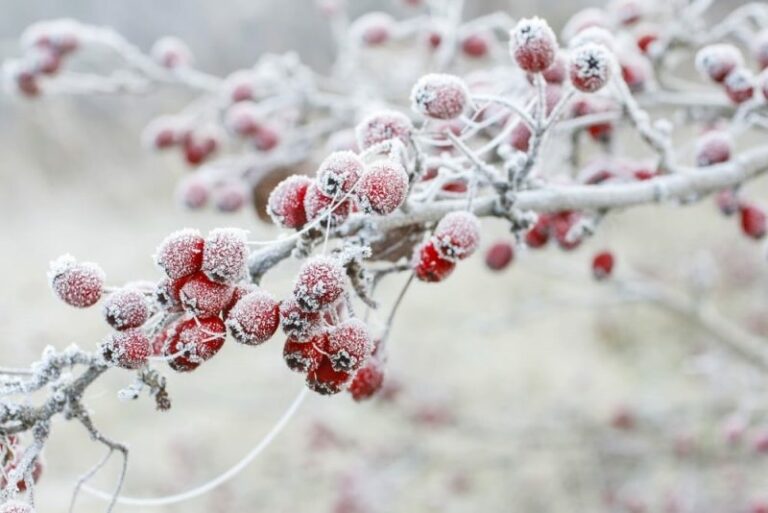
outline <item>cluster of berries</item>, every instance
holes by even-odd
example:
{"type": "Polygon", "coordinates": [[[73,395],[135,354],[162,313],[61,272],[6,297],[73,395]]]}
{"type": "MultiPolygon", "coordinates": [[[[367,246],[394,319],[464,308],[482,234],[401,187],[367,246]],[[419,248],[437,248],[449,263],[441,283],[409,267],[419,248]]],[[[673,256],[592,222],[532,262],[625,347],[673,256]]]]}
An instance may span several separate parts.
{"type": "Polygon", "coordinates": [[[419,280],[427,282],[439,282],[448,277],[453,271],[458,261],[470,257],[478,247],[480,239],[480,222],[474,214],[466,211],[456,211],[448,214],[439,221],[431,237],[415,248],[411,261],[411,265],[415,275],[419,280]]]}
{"type": "MultiPolygon", "coordinates": [[[[15,436],[11,435],[4,438],[0,443],[0,490],[8,488],[8,483],[7,478],[23,458],[23,451],[20,446],[19,439],[15,436]]],[[[37,483],[43,472],[43,465],[39,457],[36,457],[32,463],[31,477],[33,482],[37,483]]],[[[27,490],[27,484],[24,479],[20,479],[16,484],[16,490],[23,493],[27,490]]]]}
{"type": "Polygon", "coordinates": [[[752,99],[755,95],[757,89],[768,100],[768,29],[759,34],[753,47],[753,56],[758,65],[763,71],[757,76],[750,68],[746,66],[744,57],[740,49],[730,44],[714,44],[704,47],[697,53],[695,61],[696,67],[703,76],[713,82],[721,85],[726,94],[733,103],[740,104],[752,99]]]}
{"type": "Polygon", "coordinates": [[[541,213],[532,227],[525,233],[524,240],[528,247],[534,249],[542,248],[547,245],[551,237],[554,237],[560,248],[567,251],[573,250],[580,245],[582,241],[581,234],[573,232],[575,227],[580,221],[582,217],[580,213],[573,211],[561,211],[552,213],[541,213]]]}

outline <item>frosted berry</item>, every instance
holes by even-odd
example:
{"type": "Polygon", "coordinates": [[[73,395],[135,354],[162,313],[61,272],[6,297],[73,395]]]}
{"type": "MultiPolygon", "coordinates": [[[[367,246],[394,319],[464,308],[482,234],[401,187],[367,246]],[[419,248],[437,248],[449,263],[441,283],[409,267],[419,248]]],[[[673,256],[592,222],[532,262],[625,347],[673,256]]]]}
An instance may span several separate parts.
{"type": "Polygon", "coordinates": [[[490,47],[489,37],[483,33],[479,33],[475,34],[469,34],[462,39],[460,45],[462,51],[465,56],[477,59],[485,57],[489,53],[490,47]]]}
{"type": "Polygon", "coordinates": [[[568,250],[574,249],[581,244],[581,238],[578,237],[574,238],[571,237],[571,231],[575,224],[579,221],[581,216],[577,212],[567,211],[563,211],[555,214],[551,217],[551,223],[552,231],[561,249],[568,250]]]}
{"type": "Polygon", "coordinates": [[[350,28],[350,32],[363,44],[367,46],[377,46],[386,43],[390,38],[394,30],[395,22],[393,18],[388,14],[383,12],[371,12],[361,16],[355,20],[350,28]]]}
{"type": "Polygon", "coordinates": [[[742,67],[738,67],[729,73],[723,82],[726,93],[732,102],[739,104],[751,99],[754,94],[755,84],[755,76],[749,69],[742,67]]]}
{"type": "Polygon", "coordinates": [[[320,332],[307,342],[301,342],[289,337],[284,344],[283,354],[283,358],[290,370],[297,372],[306,373],[312,369],[318,367],[324,356],[317,348],[323,349],[327,343],[327,332],[320,332]]]}
{"type": "Polygon", "coordinates": [[[739,211],[739,201],[738,196],[735,190],[731,188],[725,189],[718,192],[715,197],[715,201],[721,213],[726,216],[731,216],[739,211]]]}
{"type": "Polygon", "coordinates": [[[297,342],[305,342],[315,335],[319,328],[319,324],[320,314],[316,312],[308,312],[302,309],[294,299],[288,299],[281,302],[279,309],[280,320],[282,329],[287,336],[297,342]]]}
{"type": "Polygon", "coordinates": [[[69,305],[79,308],[86,308],[98,302],[102,295],[105,277],[104,273],[98,265],[88,262],[79,263],[70,255],[64,255],[51,262],[48,273],[49,282],[54,293],[63,301],[69,305]]]}
{"type": "Polygon", "coordinates": [[[419,280],[427,282],[438,282],[443,280],[449,276],[453,271],[455,267],[455,262],[441,257],[432,240],[428,240],[416,248],[411,263],[415,275],[419,280]]]}
{"type": "Polygon", "coordinates": [[[638,29],[636,33],[636,45],[641,52],[646,55],[652,55],[656,47],[655,43],[659,40],[659,34],[658,30],[655,26],[645,25],[638,29]]]}
{"type": "Polygon", "coordinates": [[[341,296],[345,288],[345,276],[344,269],[336,259],[324,256],[315,256],[305,261],[301,268],[293,289],[293,296],[300,308],[308,312],[316,312],[336,302],[341,296]]]}
{"type": "Polygon", "coordinates": [[[537,17],[520,20],[510,34],[510,51],[519,66],[524,70],[531,73],[539,73],[549,68],[554,62],[558,46],[555,34],[546,21],[537,17]]]}
{"type": "Polygon", "coordinates": [[[267,210],[270,216],[276,224],[286,228],[300,229],[308,221],[304,207],[304,201],[308,187],[314,183],[309,177],[301,175],[293,175],[280,182],[270,194],[267,204],[267,210]]]}
{"type": "Polygon", "coordinates": [[[312,390],[322,395],[332,395],[341,392],[349,378],[349,373],[335,370],[328,358],[323,358],[318,365],[308,371],[306,381],[306,385],[312,390]]]}
{"type": "Polygon", "coordinates": [[[480,235],[480,222],[474,214],[466,211],[456,211],[448,214],[441,219],[437,226],[433,235],[434,246],[441,256],[449,260],[458,260],[467,258],[472,255],[479,245],[480,235]]]}
{"type": "Polygon", "coordinates": [[[408,175],[403,166],[393,160],[381,160],[373,163],[367,167],[360,180],[357,190],[357,197],[359,206],[364,212],[385,215],[392,213],[403,203],[408,192],[408,175]]]}
{"type": "Polygon", "coordinates": [[[511,243],[504,241],[500,241],[493,244],[487,251],[485,257],[486,266],[491,270],[496,271],[501,271],[508,267],[514,258],[514,249],[511,243]]]}
{"type": "Polygon", "coordinates": [[[406,145],[410,144],[414,127],[410,119],[400,112],[388,110],[382,110],[374,113],[366,118],[357,125],[355,131],[358,143],[361,150],[365,150],[376,144],[396,138],[400,139],[406,145]]]}
{"type": "Polygon", "coordinates": [[[187,163],[193,166],[197,166],[210,157],[219,147],[221,143],[218,131],[210,127],[204,127],[186,133],[182,140],[184,155],[187,163]]]}
{"type": "Polygon", "coordinates": [[[730,159],[734,142],[726,131],[713,130],[704,134],[696,141],[695,154],[695,159],[697,167],[704,167],[726,162],[730,159]]]}
{"type": "Polygon", "coordinates": [[[558,51],[555,56],[554,62],[546,69],[541,73],[546,82],[550,84],[563,84],[567,77],[568,62],[565,53],[562,51],[558,51]]]}
{"type": "Polygon", "coordinates": [[[255,136],[261,128],[260,113],[258,106],[254,103],[241,101],[231,106],[226,112],[225,119],[225,123],[228,129],[235,134],[242,137],[255,136]]]}
{"type": "Polygon", "coordinates": [[[221,348],[225,342],[226,330],[223,321],[217,317],[183,319],[178,321],[167,330],[167,341],[164,348],[164,356],[168,358],[169,367],[179,372],[188,372],[196,369],[199,365],[213,357],[221,348]]]}
{"type": "Polygon", "coordinates": [[[626,26],[635,24],[643,18],[645,11],[642,0],[614,0],[609,6],[611,12],[619,23],[626,26]]]}
{"type": "Polygon", "coordinates": [[[195,210],[203,208],[208,202],[210,194],[210,188],[207,182],[199,176],[190,176],[181,181],[178,186],[176,193],[182,205],[190,209],[195,210]]]}
{"type": "Polygon", "coordinates": [[[514,126],[510,132],[509,140],[509,144],[515,149],[522,152],[528,152],[530,140],[532,134],[530,128],[522,121],[518,121],[514,126]]]}
{"type": "MultiPolygon", "coordinates": [[[[5,468],[0,469],[0,489],[6,488],[8,483],[7,478],[16,467],[18,461],[12,461],[3,467],[5,468]]],[[[37,483],[42,475],[43,469],[43,465],[40,460],[40,458],[34,458],[32,465],[31,477],[33,483],[37,483]]],[[[16,488],[20,493],[24,493],[27,489],[27,485],[26,480],[20,479],[16,484],[16,488]]],[[[0,511],[2,511],[2,506],[0,506],[0,511]]]]}
{"type": "Polygon", "coordinates": [[[180,290],[180,300],[185,310],[196,316],[214,316],[219,314],[228,304],[231,299],[233,292],[233,286],[212,281],[204,273],[197,273],[190,277],[183,285],[180,290]]]}
{"type": "Polygon", "coordinates": [[[427,117],[443,120],[454,119],[462,115],[469,103],[469,92],[463,80],[453,75],[443,74],[427,74],[419,79],[411,91],[411,105],[413,110],[427,117]]]}
{"type": "Polygon", "coordinates": [[[373,344],[367,326],[358,319],[352,318],[344,321],[329,331],[326,350],[334,370],[350,372],[359,369],[371,353],[373,348],[373,344]]]}
{"type": "Polygon", "coordinates": [[[735,69],[743,65],[743,58],[739,49],[733,45],[727,44],[715,44],[704,47],[697,52],[695,59],[695,64],[698,71],[705,77],[715,82],[723,82],[727,76],[735,69]]]}
{"type": "Polygon", "coordinates": [[[551,231],[551,216],[548,214],[540,214],[535,224],[526,232],[525,239],[526,244],[528,247],[536,249],[545,246],[549,239],[551,231]]]}
{"type": "Polygon", "coordinates": [[[348,390],[355,401],[360,401],[368,399],[375,395],[382,388],[384,377],[382,364],[376,359],[370,359],[366,364],[355,373],[348,386],[348,390]]]}
{"type": "Polygon", "coordinates": [[[247,231],[235,228],[219,228],[211,231],[205,239],[203,254],[202,270],[209,279],[221,283],[230,283],[238,281],[245,275],[248,255],[247,240],[247,231]]]}
{"type": "Polygon", "coordinates": [[[598,253],[593,257],[592,264],[592,271],[595,279],[602,280],[611,276],[615,261],[613,254],[608,251],[603,251],[598,253]]]}
{"type": "Polygon", "coordinates": [[[202,268],[204,240],[199,231],[187,228],[171,233],[159,244],[154,257],[155,263],[164,271],[169,278],[176,279],[193,274],[202,268]]]}
{"type": "Polygon", "coordinates": [[[150,341],[144,333],[138,329],[129,329],[125,331],[111,333],[102,343],[101,349],[104,359],[112,364],[125,369],[137,369],[143,366],[147,361],[151,353],[150,341]]]}
{"type": "Polygon", "coordinates": [[[150,52],[153,59],[161,66],[171,69],[181,67],[186,67],[192,65],[192,53],[186,44],[178,38],[172,37],[163,37],[155,42],[150,52]]]}
{"type": "Polygon", "coordinates": [[[644,91],[647,87],[651,79],[653,71],[649,61],[644,57],[633,54],[626,54],[621,57],[620,62],[622,77],[632,93],[644,91]]]}
{"type": "Polygon", "coordinates": [[[344,223],[349,215],[352,206],[351,201],[347,199],[342,201],[338,198],[335,198],[325,195],[314,182],[307,190],[304,200],[304,208],[308,221],[312,222],[322,218],[320,225],[327,228],[331,228],[339,226],[344,223]]]}
{"type": "Polygon", "coordinates": [[[747,204],[740,206],[740,219],[742,231],[748,236],[754,239],[760,239],[764,237],[766,233],[766,214],[762,209],[754,205],[747,204]]]}
{"type": "Polygon", "coordinates": [[[768,68],[768,29],[764,29],[757,34],[752,45],[752,52],[760,68],[763,69],[768,68]]]}
{"type": "Polygon", "coordinates": [[[104,303],[103,308],[103,312],[106,320],[115,330],[123,330],[131,328],[136,328],[144,324],[149,317],[150,313],[149,304],[143,292],[135,288],[126,287],[111,293],[104,303]]]}
{"type": "Polygon", "coordinates": [[[228,317],[230,312],[240,299],[253,292],[260,290],[258,286],[252,283],[241,283],[234,287],[230,301],[224,309],[221,316],[226,320],[228,317]]]}
{"type": "Polygon", "coordinates": [[[170,148],[182,142],[184,134],[184,131],[179,121],[171,116],[161,116],[151,121],[147,126],[142,133],[142,139],[145,145],[154,149],[161,150],[170,148]]]}
{"type": "Polygon", "coordinates": [[[263,152],[267,152],[273,150],[280,142],[281,137],[279,131],[274,127],[266,125],[260,125],[252,136],[251,141],[256,149],[263,152]]]}
{"type": "Polygon", "coordinates": [[[271,295],[263,291],[255,291],[248,294],[238,301],[230,312],[226,324],[234,339],[241,343],[249,345],[257,345],[265,342],[274,335],[280,323],[278,303],[271,295]]]}
{"type": "Polygon", "coordinates": [[[180,310],[181,306],[180,291],[183,285],[188,281],[190,277],[186,277],[175,280],[168,278],[163,278],[156,286],[154,293],[154,299],[159,306],[164,309],[170,311],[180,310]]]}
{"type": "Polygon", "coordinates": [[[339,196],[335,199],[340,200],[342,195],[350,192],[357,183],[364,169],[364,164],[360,158],[352,151],[337,151],[326,157],[320,165],[317,172],[317,183],[321,192],[330,197],[339,196]]]}
{"type": "Polygon", "coordinates": [[[610,78],[610,65],[611,57],[608,50],[604,46],[592,43],[588,43],[578,47],[572,52],[571,56],[569,76],[574,87],[583,92],[592,93],[597,91],[604,87],[610,78]]]}
{"type": "Polygon", "coordinates": [[[248,198],[248,194],[244,186],[240,183],[226,183],[213,190],[213,202],[217,210],[223,213],[233,213],[242,209],[248,198]]]}
{"type": "Polygon", "coordinates": [[[35,509],[31,505],[27,503],[13,500],[7,502],[0,506],[0,513],[35,513],[35,509]]]}

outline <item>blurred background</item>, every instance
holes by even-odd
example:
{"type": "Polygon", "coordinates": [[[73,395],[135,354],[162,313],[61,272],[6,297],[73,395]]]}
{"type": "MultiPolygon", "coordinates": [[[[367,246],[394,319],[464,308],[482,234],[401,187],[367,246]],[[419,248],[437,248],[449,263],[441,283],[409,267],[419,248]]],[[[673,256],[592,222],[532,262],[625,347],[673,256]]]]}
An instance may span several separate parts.
{"type": "MultiPolygon", "coordinates": [[[[378,400],[356,405],[346,394],[331,398],[311,395],[282,434],[249,468],[213,493],[179,505],[138,510],[221,513],[239,511],[364,513],[397,512],[748,511],[768,499],[768,428],[764,376],[733,357],[699,327],[652,305],[623,302],[611,284],[597,284],[588,267],[593,253],[609,247],[618,256],[617,275],[638,268],[684,290],[703,285],[725,316],[758,334],[768,335],[765,261],[762,247],[742,237],[733,221],[720,216],[709,200],[688,208],[646,207],[610,217],[595,236],[571,254],[556,249],[518,254],[514,265],[503,274],[491,274],[477,255],[441,285],[416,284],[406,298],[392,334],[386,393],[378,400]]],[[[5,237],[0,254],[0,365],[22,366],[36,359],[45,345],[93,347],[108,331],[97,310],[73,311],[50,294],[45,275],[49,260],[65,252],[102,265],[111,283],[160,277],[149,256],[160,239],[180,227],[241,226],[261,240],[278,232],[255,219],[250,209],[236,215],[185,211],[174,202],[174,187],[186,169],[177,155],[155,155],[141,147],[139,133],[159,113],[176,111],[193,97],[171,88],[144,96],[49,97],[32,101],[0,95],[0,223],[5,237]]],[[[168,374],[174,407],[167,413],[155,413],[151,399],[121,404],[114,395],[129,379],[117,371],[92,388],[88,402],[102,431],[132,447],[126,495],[155,496],[186,490],[224,471],[260,440],[303,386],[300,377],[285,370],[278,338],[256,349],[228,342],[220,355],[191,375],[168,374]]],[[[307,63],[323,71],[332,63],[330,33],[310,0],[186,0],[111,2],[92,0],[0,0],[0,52],[4,58],[18,55],[17,35],[31,22],[65,16],[112,27],[145,50],[161,35],[177,35],[191,46],[199,68],[220,76],[253,63],[261,52],[296,50],[307,63]]],[[[65,512],[75,479],[103,454],[79,427],[57,420],[37,493],[38,512],[65,512]]],[[[503,8],[514,17],[540,14],[557,26],[588,1],[467,1],[467,17],[503,8]]],[[[296,264],[288,263],[269,275],[264,285],[278,296],[288,292],[296,264]]],[[[408,12],[385,1],[351,0],[354,10],[385,9],[402,16],[408,12]]],[[[509,237],[502,222],[486,221],[484,245],[509,237]]],[[[113,485],[118,467],[115,460],[93,481],[104,489],[113,485]]],[[[104,503],[83,494],[77,512],[104,511],[104,503]]],[[[765,197],[765,183],[749,185],[752,197],[765,197]]],[[[405,277],[397,277],[384,290],[390,299],[405,277]]],[[[720,1],[717,9],[733,8],[736,2],[720,1]]],[[[119,513],[137,509],[118,505],[119,513]]]]}

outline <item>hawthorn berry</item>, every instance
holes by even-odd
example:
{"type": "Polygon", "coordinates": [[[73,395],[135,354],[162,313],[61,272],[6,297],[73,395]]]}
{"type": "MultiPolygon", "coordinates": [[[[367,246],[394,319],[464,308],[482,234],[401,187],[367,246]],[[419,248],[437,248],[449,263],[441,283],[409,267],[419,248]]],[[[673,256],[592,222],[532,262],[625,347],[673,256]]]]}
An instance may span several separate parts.
{"type": "Polygon", "coordinates": [[[603,251],[598,253],[593,257],[592,264],[592,272],[596,280],[603,280],[609,278],[612,272],[615,262],[613,254],[609,251],[603,251]]]}
{"type": "Polygon", "coordinates": [[[275,127],[266,125],[258,125],[256,131],[251,137],[251,141],[253,145],[258,151],[267,152],[273,150],[280,142],[280,132],[275,127]]]}
{"type": "Polygon", "coordinates": [[[200,128],[186,132],[183,137],[182,144],[185,158],[188,164],[192,166],[197,166],[210,157],[219,147],[221,143],[220,136],[216,128],[209,126],[205,126],[200,128]]]}
{"type": "Polygon", "coordinates": [[[742,67],[738,67],[727,75],[723,83],[725,91],[731,101],[738,104],[742,103],[752,98],[755,87],[755,76],[748,68],[742,67]]]}
{"type": "Polygon", "coordinates": [[[705,77],[715,82],[723,82],[728,75],[735,69],[743,65],[743,58],[739,49],[733,45],[727,44],[713,44],[700,49],[695,56],[695,65],[698,71],[705,77]]]}
{"type": "Polygon", "coordinates": [[[221,283],[230,283],[238,281],[245,275],[248,255],[247,240],[247,231],[235,228],[219,228],[211,231],[205,240],[203,250],[202,272],[211,280],[221,283]]]}
{"type": "Polygon", "coordinates": [[[120,331],[141,326],[146,322],[150,314],[150,309],[149,304],[143,292],[135,288],[127,287],[116,291],[109,295],[103,306],[103,313],[108,324],[118,331],[120,331]]]}
{"type": "Polygon", "coordinates": [[[348,372],[340,371],[335,370],[331,362],[327,357],[323,357],[319,364],[309,369],[306,379],[306,385],[312,390],[322,395],[333,395],[342,391],[350,376],[348,372]]]}
{"type": "Polygon", "coordinates": [[[561,249],[568,250],[574,249],[580,245],[581,241],[580,237],[571,238],[571,230],[581,217],[577,212],[569,211],[562,211],[552,215],[551,222],[552,231],[561,249]]]}
{"type": "Polygon", "coordinates": [[[433,240],[430,239],[415,248],[411,264],[416,277],[421,281],[430,282],[439,282],[447,278],[453,271],[455,267],[455,262],[442,257],[436,248],[433,240]]]}
{"type": "Polygon", "coordinates": [[[208,184],[203,178],[196,176],[189,176],[180,182],[177,189],[176,194],[183,206],[193,210],[201,209],[207,204],[210,193],[210,188],[208,184]]]}
{"type": "Polygon", "coordinates": [[[201,270],[203,258],[204,239],[198,230],[187,228],[172,233],[163,240],[158,247],[154,256],[155,263],[172,279],[178,279],[195,273],[201,270]]]}
{"type": "Polygon", "coordinates": [[[151,353],[151,347],[150,342],[146,335],[139,329],[133,329],[112,333],[101,343],[101,351],[103,356],[106,361],[112,364],[125,369],[137,369],[143,366],[147,361],[151,353]]]}
{"type": "Polygon", "coordinates": [[[161,116],[152,120],[146,127],[142,133],[142,140],[147,147],[159,150],[168,149],[178,144],[183,141],[184,131],[180,123],[176,118],[169,116],[161,116]]]}
{"type": "Polygon", "coordinates": [[[181,304],[185,310],[196,316],[214,316],[219,314],[227,306],[231,299],[234,290],[233,287],[227,284],[211,281],[204,273],[200,272],[189,277],[180,289],[179,295],[181,304]]]}
{"type": "Polygon", "coordinates": [[[487,251],[485,257],[486,266],[491,270],[496,271],[501,271],[508,267],[514,258],[514,249],[511,243],[504,241],[498,241],[491,246],[487,251]]]}
{"type": "Polygon", "coordinates": [[[766,69],[757,77],[756,84],[759,89],[762,93],[765,99],[768,100],[768,69],[766,69]]]}
{"type": "Polygon", "coordinates": [[[739,200],[736,191],[732,188],[728,188],[720,191],[716,194],[715,199],[717,205],[722,214],[726,216],[730,216],[736,213],[739,209],[739,200]]]}
{"type": "MultiPolygon", "coordinates": [[[[2,469],[0,469],[0,489],[4,489],[8,486],[7,478],[19,462],[13,460],[2,469]]],[[[35,458],[32,463],[32,468],[31,475],[33,483],[37,483],[42,475],[43,469],[43,465],[40,460],[40,458],[35,458]]],[[[25,479],[19,479],[16,484],[16,488],[21,494],[27,491],[27,483],[25,479]]]]}
{"type": "Polygon", "coordinates": [[[234,286],[231,299],[222,312],[222,318],[226,321],[232,308],[245,296],[253,292],[260,290],[258,286],[252,283],[244,282],[234,286]]]}
{"type": "Polygon", "coordinates": [[[636,37],[636,45],[641,52],[646,55],[652,55],[655,49],[655,44],[659,39],[659,33],[657,27],[650,25],[645,25],[637,30],[636,37]]]}
{"type": "Polygon", "coordinates": [[[270,194],[267,203],[267,210],[270,216],[275,223],[283,227],[288,228],[299,229],[305,225],[307,221],[307,217],[304,205],[304,201],[308,188],[314,183],[310,178],[302,175],[292,175],[287,178],[278,184],[270,194]]]}
{"type": "Polygon", "coordinates": [[[188,372],[196,369],[199,365],[213,357],[223,346],[226,335],[226,329],[223,321],[217,317],[204,317],[198,318],[181,319],[168,328],[167,337],[163,352],[171,368],[179,372],[188,372]]]}
{"type": "Polygon", "coordinates": [[[318,366],[325,356],[318,350],[318,346],[322,349],[327,343],[327,333],[323,331],[318,333],[308,341],[304,342],[300,342],[290,337],[286,340],[283,351],[283,358],[291,371],[305,373],[318,366]]]}
{"type": "Polygon", "coordinates": [[[464,55],[470,58],[477,59],[486,57],[490,49],[490,41],[488,35],[484,33],[473,33],[465,36],[460,43],[461,50],[464,55]]]}
{"type": "Polygon", "coordinates": [[[241,183],[233,182],[218,186],[213,192],[213,197],[214,205],[219,212],[226,213],[233,213],[238,211],[243,208],[248,198],[248,194],[244,186],[241,183]]]}
{"type": "Polygon", "coordinates": [[[558,51],[555,55],[554,62],[546,69],[542,72],[542,76],[548,84],[556,84],[560,85],[564,83],[567,77],[568,69],[568,61],[564,51],[558,51]]]}
{"type": "Polygon", "coordinates": [[[588,43],[574,49],[571,55],[569,76],[574,87],[582,92],[593,93],[604,87],[610,78],[610,63],[611,57],[608,50],[604,46],[593,43],[588,43]]]}
{"type": "Polygon", "coordinates": [[[360,179],[356,193],[358,204],[361,210],[367,213],[374,213],[380,215],[386,215],[395,211],[404,201],[408,192],[408,175],[403,166],[393,160],[379,160],[369,165],[360,179]]]}
{"type": "Polygon", "coordinates": [[[510,34],[510,51],[520,68],[531,73],[539,73],[549,68],[554,62],[558,46],[556,36],[546,21],[537,17],[520,20],[510,34]]]}
{"type": "Polygon", "coordinates": [[[181,306],[180,291],[183,285],[191,278],[188,276],[175,280],[168,278],[164,278],[157,283],[154,292],[154,298],[156,303],[163,309],[170,311],[180,310],[181,306]]]}
{"type": "Polygon", "coordinates": [[[35,513],[35,509],[29,504],[21,501],[12,500],[7,502],[0,506],[0,513],[35,513]]]}
{"type": "Polygon", "coordinates": [[[189,67],[192,63],[192,54],[189,48],[184,42],[177,38],[168,36],[160,39],[155,42],[150,51],[152,58],[161,66],[171,69],[182,67],[189,67]]]}
{"type": "Polygon", "coordinates": [[[362,401],[370,398],[376,394],[382,387],[384,379],[383,367],[381,363],[378,359],[374,358],[368,360],[368,362],[354,374],[347,388],[355,401],[362,401]]]}
{"type": "Polygon", "coordinates": [[[445,215],[438,224],[432,238],[436,249],[443,258],[456,261],[467,258],[472,255],[479,245],[480,235],[480,223],[478,218],[470,212],[464,211],[456,211],[445,215]]]}
{"type": "Polygon", "coordinates": [[[470,102],[469,92],[463,80],[456,76],[447,74],[427,74],[420,78],[413,87],[410,96],[412,109],[426,117],[442,120],[455,119],[462,115],[470,102]]]}
{"type": "Polygon", "coordinates": [[[279,309],[279,315],[282,329],[287,336],[297,342],[303,343],[310,339],[319,330],[319,324],[320,314],[316,312],[308,312],[302,309],[296,300],[292,299],[288,299],[281,302],[279,309]]]}
{"type": "Polygon", "coordinates": [[[341,198],[329,197],[322,192],[314,182],[307,190],[304,199],[304,209],[306,213],[307,220],[311,222],[316,220],[322,218],[320,225],[326,228],[331,228],[339,226],[344,223],[348,216],[352,207],[352,202],[348,199],[340,201],[341,198]]]}
{"type": "Polygon", "coordinates": [[[306,312],[317,312],[334,303],[340,298],[345,289],[345,272],[339,261],[333,258],[321,255],[307,259],[301,267],[293,289],[293,295],[299,307],[306,312]]]}
{"type": "Polygon", "coordinates": [[[695,159],[697,167],[705,167],[729,161],[730,159],[733,146],[733,142],[730,136],[727,132],[718,130],[712,130],[704,134],[696,141],[695,154],[695,159]]]}
{"type": "Polygon", "coordinates": [[[274,335],[280,323],[279,310],[279,304],[271,295],[263,291],[255,291],[246,295],[236,303],[229,313],[226,324],[235,340],[246,345],[258,345],[266,341],[274,335]]]}
{"type": "Polygon", "coordinates": [[[349,31],[363,44],[370,47],[382,45],[390,39],[394,30],[395,25],[395,21],[389,14],[382,12],[370,12],[361,16],[354,21],[349,31]]]}
{"type": "Polygon", "coordinates": [[[644,91],[650,82],[653,71],[649,61],[645,57],[634,54],[624,54],[620,60],[620,66],[623,79],[629,88],[634,93],[644,91]]]}
{"type": "Polygon", "coordinates": [[[525,242],[528,247],[533,248],[541,248],[548,242],[551,230],[551,216],[548,214],[539,214],[537,221],[525,234],[525,242]]]}
{"type": "Polygon", "coordinates": [[[764,237],[766,233],[766,214],[762,209],[754,205],[748,204],[740,205],[740,219],[742,231],[748,236],[754,239],[760,239],[764,237]]]}
{"type": "Polygon", "coordinates": [[[70,255],[63,255],[50,263],[48,274],[49,283],[54,293],[68,305],[79,308],[89,307],[98,302],[103,293],[105,274],[97,264],[88,262],[78,262],[70,255]]]}
{"type": "Polygon", "coordinates": [[[376,144],[396,138],[403,142],[407,146],[410,144],[414,127],[410,119],[405,115],[397,111],[383,110],[374,113],[364,119],[356,126],[355,131],[358,145],[361,150],[365,150],[376,144]]]}
{"type": "MultiPolygon", "coordinates": [[[[364,163],[353,151],[336,151],[327,156],[320,165],[317,172],[317,184],[320,191],[329,197],[349,193],[357,183],[364,170],[364,163]]],[[[337,199],[341,199],[340,195],[337,199]]]]}
{"type": "Polygon", "coordinates": [[[371,353],[373,348],[373,344],[367,327],[365,323],[355,318],[349,318],[329,331],[326,350],[334,370],[351,372],[360,368],[371,353]]]}
{"type": "Polygon", "coordinates": [[[257,77],[253,70],[248,69],[236,71],[227,76],[224,82],[224,86],[225,98],[233,103],[254,100],[256,96],[255,88],[255,84],[257,77]]]}

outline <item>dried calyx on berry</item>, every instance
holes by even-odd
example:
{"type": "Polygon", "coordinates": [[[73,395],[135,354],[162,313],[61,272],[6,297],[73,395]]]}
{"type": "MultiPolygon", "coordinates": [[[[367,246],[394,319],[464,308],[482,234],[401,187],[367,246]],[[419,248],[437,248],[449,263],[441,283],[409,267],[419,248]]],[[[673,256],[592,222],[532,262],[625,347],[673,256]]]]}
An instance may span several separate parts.
{"type": "Polygon", "coordinates": [[[603,45],[592,43],[588,43],[574,49],[571,54],[570,67],[569,76],[574,87],[582,92],[593,93],[603,88],[607,83],[611,76],[611,55],[608,49],[603,45]]]}
{"type": "Polygon", "coordinates": [[[139,329],[129,329],[124,331],[112,333],[101,343],[101,351],[103,356],[106,361],[112,364],[125,369],[137,369],[146,364],[151,352],[151,347],[150,342],[146,335],[139,329]]]}
{"type": "Polygon", "coordinates": [[[329,331],[326,350],[334,370],[350,372],[359,369],[370,355],[373,349],[373,343],[365,323],[355,318],[351,318],[344,321],[329,331]]]}
{"type": "Polygon", "coordinates": [[[431,239],[416,247],[411,262],[411,266],[415,275],[419,280],[427,282],[439,282],[445,279],[452,273],[456,265],[454,261],[443,258],[435,246],[434,241],[431,239]]]}

